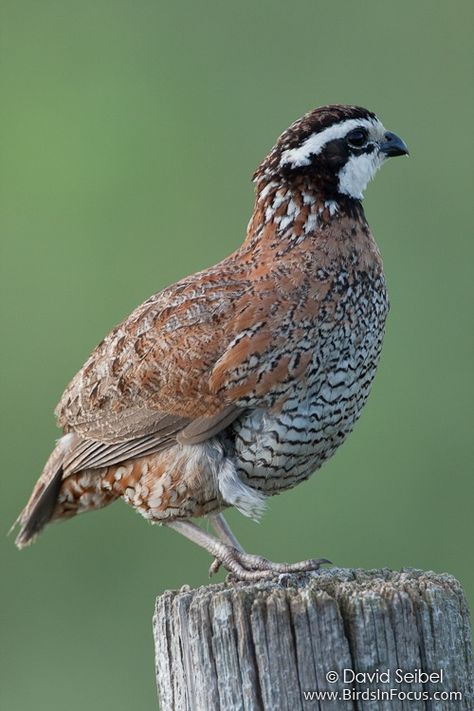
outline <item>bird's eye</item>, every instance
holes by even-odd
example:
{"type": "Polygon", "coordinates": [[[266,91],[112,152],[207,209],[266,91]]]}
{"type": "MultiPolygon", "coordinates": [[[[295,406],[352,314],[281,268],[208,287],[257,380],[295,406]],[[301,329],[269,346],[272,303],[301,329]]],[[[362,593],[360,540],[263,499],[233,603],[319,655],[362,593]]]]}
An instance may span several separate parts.
{"type": "Polygon", "coordinates": [[[364,146],[367,140],[368,135],[366,130],[361,128],[357,128],[350,132],[347,136],[347,140],[350,145],[357,148],[364,146]]]}

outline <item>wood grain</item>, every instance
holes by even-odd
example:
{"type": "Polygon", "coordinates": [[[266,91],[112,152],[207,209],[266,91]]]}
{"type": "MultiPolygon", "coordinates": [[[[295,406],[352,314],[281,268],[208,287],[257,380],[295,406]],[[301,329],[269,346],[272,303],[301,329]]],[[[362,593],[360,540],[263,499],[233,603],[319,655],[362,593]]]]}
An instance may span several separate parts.
{"type": "Polygon", "coordinates": [[[401,571],[332,569],[304,575],[281,576],[280,580],[257,583],[226,583],[198,588],[166,592],[157,599],[154,620],[157,681],[162,711],[276,711],[312,709],[373,710],[447,711],[451,709],[468,710],[474,708],[472,657],[468,608],[462,588],[451,575],[408,569],[401,571]],[[443,681],[396,682],[396,669],[413,672],[418,669],[428,673],[443,672],[443,681]],[[345,669],[359,673],[390,672],[390,680],[385,682],[343,682],[345,669]],[[324,701],[305,699],[305,692],[325,691],[342,693],[344,689],[359,692],[359,698],[324,701]],[[462,699],[416,700],[402,697],[409,692],[431,696],[436,692],[460,692],[462,699]],[[366,690],[387,693],[395,687],[402,698],[367,700],[360,695],[366,690]],[[339,682],[329,683],[325,677],[330,670],[340,675],[339,682]]]}

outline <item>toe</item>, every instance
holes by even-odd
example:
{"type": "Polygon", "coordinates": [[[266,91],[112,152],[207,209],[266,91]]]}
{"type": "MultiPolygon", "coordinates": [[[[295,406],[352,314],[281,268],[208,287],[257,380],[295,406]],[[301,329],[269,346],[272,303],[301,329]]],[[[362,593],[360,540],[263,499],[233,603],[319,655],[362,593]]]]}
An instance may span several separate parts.
{"type": "Polygon", "coordinates": [[[219,570],[221,566],[221,561],[217,558],[215,558],[211,564],[208,570],[208,574],[210,578],[211,577],[216,574],[219,570]]]}

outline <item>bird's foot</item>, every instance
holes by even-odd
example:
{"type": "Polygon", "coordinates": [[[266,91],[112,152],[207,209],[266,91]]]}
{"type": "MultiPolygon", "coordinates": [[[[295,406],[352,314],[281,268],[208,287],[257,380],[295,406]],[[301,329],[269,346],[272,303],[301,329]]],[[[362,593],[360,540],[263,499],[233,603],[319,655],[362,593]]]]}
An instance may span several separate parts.
{"type": "Polygon", "coordinates": [[[231,546],[226,545],[222,555],[216,556],[209,569],[209,575],[211,576],[217,572],[222,565],[236,580],[250,581],[267,580],[283,574],[299,573],[318,570],[322,564],[330,564],[331,561],[324,559],[310,559],[290,564],[273,562],[261,556],[244,553],[231,546]]]}

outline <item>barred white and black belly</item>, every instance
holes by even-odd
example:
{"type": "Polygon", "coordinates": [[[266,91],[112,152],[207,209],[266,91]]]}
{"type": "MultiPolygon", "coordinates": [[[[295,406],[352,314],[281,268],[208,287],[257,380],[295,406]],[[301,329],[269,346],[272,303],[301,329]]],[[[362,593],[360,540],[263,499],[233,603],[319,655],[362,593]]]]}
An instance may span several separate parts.
{"type": "Polygon", "coordinates": [[[315,334],[314,355],[303,380],[291,384],[284,396],[281,410],[276,412],[267,407],[254,409],[236,422],[233,430],[234,440],[234,460],[239,477],[244,483],[269,495],[288,489],[307,478],[327,460],[343,442],[352,429],[368,397],[381,352],[388,301],[382,277],[377,288],[370,296],[370,300],[355,292],[353,305],[341,302],[342,316],[325,331],[324,323],[315,334]]]}

